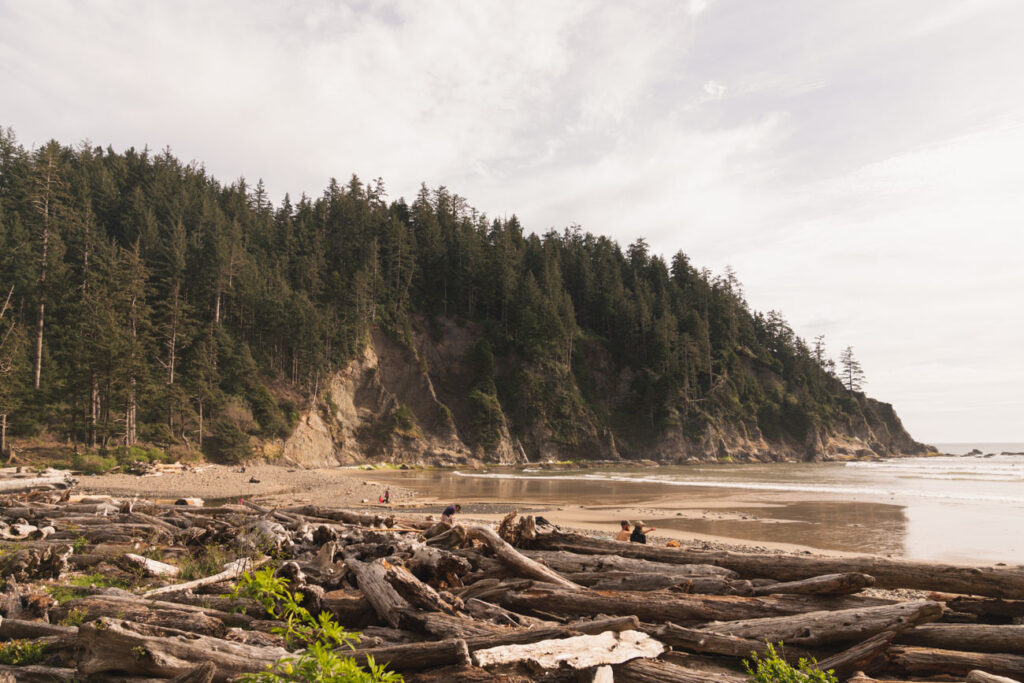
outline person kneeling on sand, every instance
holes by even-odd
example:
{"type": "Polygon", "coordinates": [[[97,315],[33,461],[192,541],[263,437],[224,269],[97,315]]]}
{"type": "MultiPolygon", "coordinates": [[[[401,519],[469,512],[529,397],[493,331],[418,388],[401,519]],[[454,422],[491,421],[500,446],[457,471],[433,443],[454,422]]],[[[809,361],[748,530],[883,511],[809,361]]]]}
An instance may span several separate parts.
{"type": "Polygon", "coordinates": [[[444,510],[441,517],[441,521],[452,524],[454,515],[461,510],[461,506],[458,504],[449,504],[444,510]]]}
{"type": "Polygon", "coordinates": [[[629,538],[630,542],[646,544],[647,542],[647,533],[649,533],[656,530],[656,528],[644,528],[644,521],[636,521],[632,532],[629,538]]]}
{"type": "Polygon", "coordinates": [[[624,520],[620,522],[620,529],[615,538],[616,541],[626,542],[630,540],[630,525],[629,521],[624,520]]]}

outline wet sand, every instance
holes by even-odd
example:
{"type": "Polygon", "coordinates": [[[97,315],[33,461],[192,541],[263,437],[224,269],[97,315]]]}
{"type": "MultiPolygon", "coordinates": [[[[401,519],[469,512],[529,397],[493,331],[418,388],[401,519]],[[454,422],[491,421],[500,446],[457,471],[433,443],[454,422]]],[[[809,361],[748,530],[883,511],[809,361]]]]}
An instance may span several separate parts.
{"type": "Polygon", "coordinates": [[[1016,563],[1024,561],[1007,541],[1012,530],[971,516],[997,513],[947,503],[910,506],[889,502],[798,491],[774,491],[698,486],[681,487],[651,482],[620,482],[597,479],[461,477],[450,471],[424,470],[405,471],[341,469],[305,470],[269,465],[245,467],[205,466],[197,471],[153,477],[114,475],[81,478],[79,489],[85,492],[164,499],[199,496],[209,504],[242,499],[269,505],[311,504],[352,507],[379,507],[378,497],[390,486],[392,509],[436,517],[450,501],[463,504],[463,518],[494,521],[513,509],[542,516],[556,525],[612,535],[619,530],[619,520],[641,521],[658,530],[652,535],[659,540],[673,539],[715,547],[883,555],[969,564],[1016,563]],[[958,535],[953,531],[958,525],[967,529],[958,535]]]}

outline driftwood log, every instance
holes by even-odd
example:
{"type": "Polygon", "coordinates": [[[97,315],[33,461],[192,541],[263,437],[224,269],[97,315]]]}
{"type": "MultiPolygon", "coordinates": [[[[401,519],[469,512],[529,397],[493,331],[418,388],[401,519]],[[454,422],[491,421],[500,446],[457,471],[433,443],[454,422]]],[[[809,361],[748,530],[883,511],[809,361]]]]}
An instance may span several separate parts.
{"type": "Polygon", "coordinates": [[[539,534],[533,542],[535,549],[562,550],[584,554],[620,554],[624,556],[672,564],[712,564],[730,569],[748,578],[764,577],[784,581],[797,581],[828,574],[845,573],[864,573],[874,577],[879,588],[909,588],[1017,599],[1024,599],[1024,570],[993,567],[976,567],[911,561],[874,556],[836,557],[784,554],[765,554],[681,548],[660,548],[648,545],[621,542],[556,531],[548,534],[539,534]]]}

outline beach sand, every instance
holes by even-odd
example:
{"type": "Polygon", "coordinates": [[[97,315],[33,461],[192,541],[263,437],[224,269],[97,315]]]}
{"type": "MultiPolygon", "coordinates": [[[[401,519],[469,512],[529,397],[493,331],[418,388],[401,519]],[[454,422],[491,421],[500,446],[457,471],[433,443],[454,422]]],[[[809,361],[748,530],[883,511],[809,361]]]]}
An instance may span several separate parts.
{"type": "MultiPolygon", "coordinates": [[[[82,493],[144,498],[167,501],[185,497],[200,497],[209,505],[244,500],[271,506],[308,504],[352,508],[385,508],[377,501],[387,487],[391,489],[391,510],[405,514],[438,517],[445,504],[458,500],[463,506],[462,519],[494,522],[515,508],[524,514],[541,515],[557,526],[612,536],[618,531],[618,520],[641,520],[658,530],[651,535],[651,542],[664,543],[671,539],[712,548],[843,554],[841,549],[774,540],[757,533],[758,529],[780,524],[801,524],[757,517],[755,512],[759,504],[768,510],[781,504],[779,500],[752,501],[749,495],[742,496],[718,489],[706,496],[695,490],[682,501],[656,494],[639,502],[607,496],[595,505],[591,493],[581,489],[579,498],[558,494],[554,503],[546,495],[523,500],[515,491],[503,494],[474,495],[468,483],[462,491],[436,486],[436,474],[341,468],[307,470],[264,464],[244,466],[203,465],[192,471],[151,476],[140,476],[120,474],[80,477],[78,488],[82,493]],[[716,533],[717,529],[733,530],[741,533],[716,533]]],[[[791,494],[789,503],[797,503],[800,496],[791,494]]]]}

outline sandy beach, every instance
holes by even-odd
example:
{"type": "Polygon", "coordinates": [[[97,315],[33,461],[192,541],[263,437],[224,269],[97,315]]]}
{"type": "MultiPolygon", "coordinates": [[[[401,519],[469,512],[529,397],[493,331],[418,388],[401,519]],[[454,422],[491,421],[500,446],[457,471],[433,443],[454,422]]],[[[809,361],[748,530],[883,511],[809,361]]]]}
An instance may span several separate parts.
{"type": "MultiPolygon", "coordinates": [[[[727,547],[766,551],[793,551],[843,553],[839,550],[749,536],[694,531],[679,527],[681,522],[704,523],[714,526],[750,520],[752,515],[735,511],[750,505],[751,500],[717,491],[714,496],[692,495],[682,502],[656,494],[636,504],[627,504],[628,499],[605,495],[603,503],[589,504],[575,498],[553,502],[544,496],[524,498],[517,495],[480,495],[468,484],[461,492],[430,484],[436,473],[340,468],[307,470],[263,464],[244,466],[203,465],[192,471],[151,476],[117,474],[80,477],[78,489],[83,493],[146,498],[169,501],[184,497],[200,497],[208,504],[246,500],[272,506],[308,504],[357,508],[381,508],[378,498],[390,487],[392,508],[410,514],[438,515],[446,504],[457,500],[463,504],[463,519],[495,521],[514,509],[542,516],[557,525],[611,536],[618,531],[618,520],[641,520],[656,528],[651,541],[664,542],[672,539],[713,547],[727,547]]],[[[580,491],[584,500],[588,498],[586,491],[580,491]]],[[[782,524],[767,519],[766,524],[782,524]]],[[[763,502],[766,507],[776,503],[763,502]]]]}

